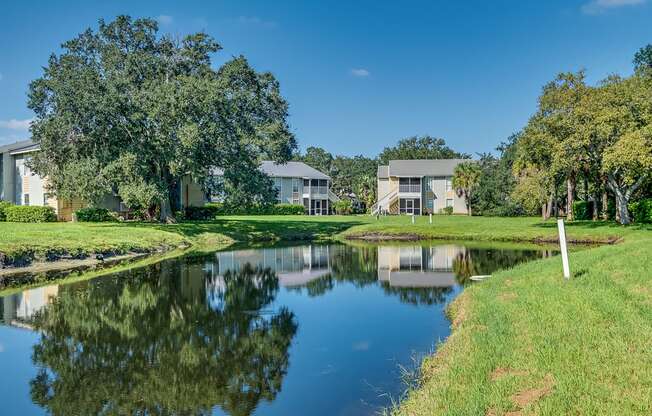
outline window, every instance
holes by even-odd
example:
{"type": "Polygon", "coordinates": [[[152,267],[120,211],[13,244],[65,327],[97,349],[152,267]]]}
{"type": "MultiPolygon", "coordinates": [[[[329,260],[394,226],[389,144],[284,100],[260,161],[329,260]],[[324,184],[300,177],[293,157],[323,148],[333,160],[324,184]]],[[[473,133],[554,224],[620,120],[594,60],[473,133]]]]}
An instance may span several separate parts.
{"type": "Polygon", "coordinates": [[[301,204],[300,203],[300,190],[301,180],[298,178],[293,178],[292,181],[292,204],[297,205],[301,204]]]}
{"type": "Polygon", "coordinates": [[[412,193],[421,193],[421,178],[418,178],[399,178],[399,192],[412,193]]]}
{"type": "Polygon", "coordinates": [[[300,183],[300,182],[299,178],[293,178],[293,193],[299,193],[300,183]]]}
{"type": "Polygon", "coordinates": [[[453,199],[446,199],[446,207],[452,207],[454,206],[454,202],[453,199]]]}
{"type": "Polygon", "coordinates": [[[48,200],[50,197],[51,196],[47,193],[44,193],[43,196],[43,206],[48,206],[48,200]]]}
{"type": "Polygon", "coordinates": [[[30,205],[30,201],[29,194],[24,194],[23,197],[23,201],[24,205],[30,205]]]}
{"type": "Polygon", "coordinates": [[[276,177],[273,178],[274,182],[274,188],[277,192],[277,201],[281,202],[282,198],[282,178],[276,177]]]}
{"type": "Polygon", "coordinates": [[[446,179],[446,191],[451,191],[452,189],[452,178],[448,177],[446,179]]]}

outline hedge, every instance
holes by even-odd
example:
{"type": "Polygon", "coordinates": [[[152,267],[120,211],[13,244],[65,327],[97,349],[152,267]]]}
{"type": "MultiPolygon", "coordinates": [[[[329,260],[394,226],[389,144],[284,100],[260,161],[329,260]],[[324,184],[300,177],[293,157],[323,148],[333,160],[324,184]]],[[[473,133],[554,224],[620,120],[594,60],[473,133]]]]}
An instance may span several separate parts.
{"type": "Polygon", "coordinates": [[[593,201],[575,201],[572,206],[573,220],[591,220],[593,217],[593,201]]]}
{"type": "Polygon", "coordinates": [[[639,201],[630,204],[628,208],[632,214],[634,222],[641,223],[652,223],[652,197],[647,199],[643,199],[639,201]]]}
{"type": "Polygon", "coordinates": [[[6,214],[5,212],[6,208],[7,208],[13,205],[13,204],[10,203],[5,201],[0,201],[0,221],[6,221],[6,214]]]}
{"type": "Polygon", "coordinates": [[[116,220],[109,210],[105,208],[83,208],[74,212],[74,213],[78,222],[112,222],[116,220]]]}
{"type": "Polygon", "coordinates": [[[6,221],[11,222],[24,222],[28,223],[51,222],[57,221],[57,217],[53,208],[48,206],[27,206],[15,205],[5,208],[6,221]]]}
{"type": "Polygon", "coordinates": [[[239,208],[227,207],[222,204],[213,203],[198,207],[186,207],[182,214],[183,219],[188,220],[209,220],[214,219],[219,216],[228,215],[301,215],[305,213],[305,209],[302,205],[286,204],[280,204],[265,206],[259,206],[244,208],[239,208]]]}

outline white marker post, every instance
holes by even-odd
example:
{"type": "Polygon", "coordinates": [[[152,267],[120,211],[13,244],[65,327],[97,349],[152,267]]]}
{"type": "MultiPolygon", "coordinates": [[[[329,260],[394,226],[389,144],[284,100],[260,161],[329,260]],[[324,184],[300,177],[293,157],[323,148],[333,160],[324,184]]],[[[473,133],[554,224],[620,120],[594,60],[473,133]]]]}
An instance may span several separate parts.
{"type": "Polygon", "coordinates": [[[415,216],[413,213],[411,219],[412,224],[415,224],[415,216]]]}
{"type": "Polygon", "coordinates": [[[429,223],[432,224],[432,213],[430,213],[429,216],[429,223]]]}
{"type": "Polygon", "coordinates": [[[563,268],[564,279],[570,279],[570,273],[569,262],[566,239],[564,221],[562,218],[557,220],[559,236],[563,268]]]}

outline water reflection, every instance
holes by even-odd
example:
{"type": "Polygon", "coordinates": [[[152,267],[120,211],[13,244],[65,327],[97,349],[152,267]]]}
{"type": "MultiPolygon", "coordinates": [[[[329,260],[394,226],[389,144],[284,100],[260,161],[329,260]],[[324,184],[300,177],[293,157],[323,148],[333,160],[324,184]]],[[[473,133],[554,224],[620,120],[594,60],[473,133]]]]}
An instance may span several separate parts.
{"type": "Polygon", "coordinates": [[[246,266],[235,272],[225,271],[215,291],[215,281],[209,276],[201,280],[201,265],[166,262],[114,278],[71,287],[63,286],[56,301],[33,316],[31,325],[43,335],[33,351],[33,362],[40,370],[31,383],[31,399],[54,415],[83,414],[209,414],[215,405],[231,415],[250,415],[262,400],[272,401],[280,390],[288,364],[288,348],[298,328],[292,312],[282,307],[273,312],[259,313],[275,299],[279,281],[270,269],[246,266]]]}
{"type": "MultiPolygon", "coordinates": [[[[290,299],[280,296],[283,292],[305,298],[322,297],[340,286],[371,290],[337,300],[344,307],[346,302],[361,303],[375,297],[380,310],[385,312],[400,302],[412,310],[445,303],[475,274],[487,274],[520,262],[551,255],[549,251],[473,248],[452,244],[429,246],[302,246],[220,252],[205,256],[166,261],[147,267],[74,284],[45,286],[0,298],[0,315],[4,324],[38,331],[39,338],[31,353],[36,375],[29,383],[32,401],[50,414],[208,414],[251,415],[264,403],[269,407],[278,397],[290,367],[290,348],[298,334],[299,320],[292,310],[290,299]]],[[[377,315],[347,317],[355,327],[371,331],[377,323],[377,315]]],[[[374,360],[374,370],[363,364],[359,371],[377,371],[378,377],[389,377],[387,358],[374,360]]],[[[432,320],[432,315],[417,314],[412,322],[401,322],[403,332],[425,319],[432,320]]],[[[407,333],[399,337],[380,329],[369,336],[389,337],[393,340],[410,339],[407,333]]],[[[344,334],[340,325],[327,339],[335,344],[344,334]]],[[[398,380],[365,380],[365,384],[392,384],[398,380]]],[[[293,396],[291,391],[285,393],[291,403],[307,399],[293,396]]],[[[361,388],[343,381],[346,392],[361,388]]],[[[328,317],[324,316],[318,324],[330,329],[328,317]]],[[[306,369],[299,367],[293,370],[304,379],[306,369]]],[[[432,332],[418,336],[430,339],[432,332]]],[[[375,345],[388,344],[380,338],[375,345]]],[[[298,302],[295,307],[304,307],[305,302],[298,302]]],[[[339,397],[332,397],[330,402],[337,403],[339,397]]],[[[410,350],[413,345],[400,346],[410,350]]]]}

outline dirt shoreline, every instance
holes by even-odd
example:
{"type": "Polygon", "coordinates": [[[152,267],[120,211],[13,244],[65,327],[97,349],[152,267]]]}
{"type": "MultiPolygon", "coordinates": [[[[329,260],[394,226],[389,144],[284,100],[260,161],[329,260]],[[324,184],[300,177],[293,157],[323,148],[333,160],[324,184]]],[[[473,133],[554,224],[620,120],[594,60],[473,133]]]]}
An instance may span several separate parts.
{"type": "MultiPolygon", "coordinates": [[[[392,234],[387,234],[375,232],[362,232],[364,233],[347,234],[343,236],[344,239],[351,240],[379,242],[386,241],[422,241],[445,240],[501,242],[525,242],[541,244],[559,244],[559,239],[555,237],[519,238],[493,238],[489,239],[481,238],[475,238],[467,236],[451,235],[424,236],[412,233],[392,234]]],[[[593,238],[579,239],[570,238],[566,241],[571,244],[593,245],[596,244],[616,244],[622,241],[622,237],[611,236],[613,237],[591,239],[593,238]]]]}

